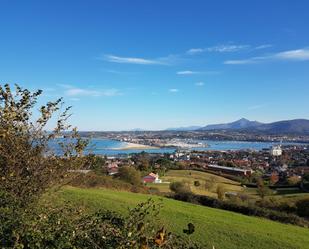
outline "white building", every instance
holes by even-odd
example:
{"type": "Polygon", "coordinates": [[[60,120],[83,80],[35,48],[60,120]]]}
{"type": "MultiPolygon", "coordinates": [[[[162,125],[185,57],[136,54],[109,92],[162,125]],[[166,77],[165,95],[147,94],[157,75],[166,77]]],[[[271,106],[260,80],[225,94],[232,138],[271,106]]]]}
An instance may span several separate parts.
{"type": "Polygon", "coordinates": [[[280,145],[276,146],[273,146],[270,151],[271,155],[274,156],[281,156],[282,154],[282,149],[280,145]]]}

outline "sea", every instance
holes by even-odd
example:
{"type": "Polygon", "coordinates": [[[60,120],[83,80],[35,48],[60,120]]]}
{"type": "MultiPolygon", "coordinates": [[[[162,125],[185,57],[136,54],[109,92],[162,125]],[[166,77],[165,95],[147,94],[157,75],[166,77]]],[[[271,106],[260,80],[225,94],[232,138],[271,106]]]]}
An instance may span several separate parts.
{"type": "MultiPolygon", "coordinates": [[[[171,148],[147,149],[121,149],[126,146],[126,142],[119,141],[107,139],[92,139],[90,145],[88,149],[89,153],[92,153],[98,155],[104,155],[111,156],[121,154],[127,154],[138,153],[144,151],[150,153],[173,153],[177,149],[171,148]]],[[[272,142],[261,142],[239,141],[219,141],[207,140],[197,141],[208,145],[208,147],[203,147],[191,148],[191,150],[204,151],[210,150],[215,151],[224,151],[233,150],[231,151],[240,150],[254,150],[259,151],[263,149],[268,149],[275,145],[278,145],[278,143],[272,142]]],[[[296,145],[299,143],[293,143],[283,142],[282,145],[296,145]]]]}

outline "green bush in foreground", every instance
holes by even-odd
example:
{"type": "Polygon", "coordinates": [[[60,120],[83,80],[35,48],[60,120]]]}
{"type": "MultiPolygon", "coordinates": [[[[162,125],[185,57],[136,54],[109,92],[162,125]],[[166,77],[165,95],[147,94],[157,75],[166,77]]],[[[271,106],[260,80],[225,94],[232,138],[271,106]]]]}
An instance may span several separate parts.
{"type": "MultiPolygon", "coordinates": [[[[88,143],[80,137],[76,129],[68,132],[70,126],[65,123],[70,116],[68,112],[70,107],[59,113],[55,129],[51,132],[45,132],[47,123],[51,120],[52,116],[60,110],[63,103],[61,98],[54,102],[49,102],[39,109],[39,118],[35,121],[32,112],[42,91],[31,92],[18,86],[13,92],[8,84],[4,87],[0,86],[0,249],[7,249],[45,249],[120,248],[134,248],[138,249],[163,248],[195,248],[182,239],[166,232],[164,226],[160,229],[152,226],[153,222],[158,211],[157,206],[151,201],[139,205],[131,211],[129,217],[123,217],[107,211],[100,211],[92,214],[88,214],[78,207],[67,204],[56,206],[51,203],[42,203],[42,197],[49,189],[66,184],[73,174],[69,174],[70,170],[81,168],[89,164],[88,158],[82,154],[88,143]],[[57,144],[62,156],[50,150],[50,143],[57,144]],[[56,138],[65,133],[66,140],[60,140],[56,138]]],[[[127,180],[132,184],[137,184],[137,173],[133,172],[127,180]]]]}
{"type": "MultiPolygon", "coordinates": [[[[30,209],[25,210],[22,214],[14,211],[12,200],[5,196],[9,200],[1,205],[0,222],[0,244],[1,248],[23,248],[40,249],[42,248],[51,249],[100,248],[120,248],[134,248],[139,249],[164,248],[168,249],[179,248],[199,248],[198,246],[173,234],[166,231],[165,227],[158,227],[155,221],[160,209],[160,205],[156,204],[150,199],[130,211],[128,216],[122,216],[114,212],[99,210],[94,213],[88,213],[82,209],[74,207],[68,203],[58,206],[47,203],[34,206],[30,209]]],[[[188,229],[184,229],[184,233],[191,235],[194,231],[194,225],[190,223],[188,229]]],[[[2,193],[1,197],[5,197],[2,193]]]]}

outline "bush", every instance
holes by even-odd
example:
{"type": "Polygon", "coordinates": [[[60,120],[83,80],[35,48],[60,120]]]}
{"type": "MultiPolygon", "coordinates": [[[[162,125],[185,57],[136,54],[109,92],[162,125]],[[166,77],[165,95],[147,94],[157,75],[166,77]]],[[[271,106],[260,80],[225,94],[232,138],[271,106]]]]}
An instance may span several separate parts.
{"type": "Polygon", "coordinates": [[[306,217],[309,218],[309,199],[305,199],[297,201],[295,205],[296,205],[296,211],[298,215],[302,217],[306,217]]]}
{"type": "Polygon", "coordinates": [[[216,192],[219,200],[223,200],[225,196],[225,189],[223,185],[221,184],[220,183],[217,187],[216,192]]]}
{"type": "MultiPolygon", "coordinates": [[[[101,211],[91,214],[84,212],[81,208],[62,203],[61,206],[56,206],[57,200],[53,203],[42,203],[42,198],[48,189],[66,184],[73,174],[68,174],[69,170],[78,169],[91,165],[82,152],[89,142],[82,139],[75,128],[68,132],[71,128],[66,122],[69,117],[70,107],[59,113],[59,119],[54,120],[57,126],[50,132],[46,132],[46,125],[62,106],[62,98],[49,103],[39,108],[37,121],[32,114],[32,110],[37,110],[36,105],[38,96],[42,93],[41,89],[33,93],[26,89],[21,89],[18,85],[13,92],[8,84],[0,87],[0,207],[0,248],[5,249],[13,248],[18,249],[58,249],[127,248],[198,248],[179,237],[167,232],[164,227],[160,229],[153,226],[158,210],[157,206],[151,201],[139,205],[131,211],[128,217],[120,216],[111,212],[101,211]],[[50,148],[50,142],[57,146],[57,153],[50,148]],[[66,140],[56,138],[65,134],[66,140]]],[[[120,176],[135,187],[141,183],[140,175],[134,170],[125,168],[120,176]]],[[[91,182],[86,176],[84,183],[92,186],[112,184],[106,178],[99,178],[90,174],[91,182]]]]}
{"type": "Polygon", "coordinates": [[[190,193],[191,191],[190,187],[187,183],[181,182],[172,182],[169,187],[171,191],[172,191],[179,194],[182,193],[190,193]]]}
{"type": "Polygon", "coordinates": [[[199,181],[194,181],[194,186],[198,187],[199,186],[201,185],[199,181]]]}
{"type": "MultiPolygon", "coordinates": [[[[130,211],[128,216],[123,216],[113,212],[100,210],[94,213],[89,213],[76,207],[62,203],[60,207],[49,203],[44,203],[44,205],[37,205],[30,209],[25,210],[21,220],[19,222],[19,226],[13,229],[5,223],[0,223],[0,243],[1,248],[61,249],[65,248],[68,249],[83,248],[87,249],[98,248],[113,248],[117,249],[130,248],[164,248],[168,249],[179,248],[198,248],[198,246],[173,234],[167,232],[165,228],[157,225],[154,221],[160,210],[160,205],[156,204],[151,200],[140,204],[130,211]],[[3,231],[11,231],[4,235],[3,231]]],[[[195,227],[192,223],[189,228],[195,227]]],[[[0,217],[4,217],[2,211],[0,217]]],[[[192,229],[188,232],[195,232],[192,229]]],[[[9,211],[13,211],[12,207],[9,211]]]]}
{"type": "Polygon", "coordinates": [[[118,173],[119,179],[120,179],[133,185],[141,185],[141,175],[139,170],[138,172],[135,168],[127,166],[124,166],[119,168],[119,175],[118,173]]]}
{"type": "Polygon", "coordinates": [[[109,188],[107,189],[125,190],[130,189],[131,185],[132,184],[110,177],[112,176],[98,175],[99,174],[92,172],[90,172],[86,174],[79,174],[71,181],[70,185],[77,187],[95,188],[98,187],[109,188]]]}
{"type": "Polygon", "coordinates": [[[188,193],[184,194],[182,193],[180,194],[175,194],[170,196],[170,197],[178,200],[192,203],[210,207],[217,208],[221,209],[235,212],[250,216],[256,216],[261,217],[280,222],[285,223],[297,225],[305,227],[309,227],[309,221],[306,220],[296,215],[260,207],[256,206],[241,205],[237,203],[233,203],[202,195],[196,195],[192,193],[188,193]]]}

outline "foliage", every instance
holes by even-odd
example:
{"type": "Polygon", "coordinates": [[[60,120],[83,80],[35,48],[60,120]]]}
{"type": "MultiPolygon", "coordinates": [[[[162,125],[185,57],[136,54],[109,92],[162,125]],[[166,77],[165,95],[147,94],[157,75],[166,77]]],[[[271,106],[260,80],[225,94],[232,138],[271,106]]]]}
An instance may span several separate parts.
{"type": "Polygon", "coordinates": [[[300,179],[298,176],[292,176],[287,179],[288,183],[288,184],[293,186],[298,184],[298,182],[299,184],[301,180],[300,179]]]}
{"type": "Polygon", "coordinates": [[[170,190],[176,193],[189,193],[191,192],[190,187],[189,185],[184,182],[171,182],[169,188],[170,186],[170,190]]]}
{"type": "MultiPolygon", "coordinates": [[[[153,200],[149,200],[140,204],[135,208],[130,211],[128,216],[124,216],[110,211],[98,210],[93,213],[88,213],[83,209],[75,207],[69,204],[53,205],[46,203],[34,206],[30,209],[25,210],[20,221],[20,225],[17,230],[14,227],[14,234],[9,233],[10,237],[2,232],[5,236],[1,236],[1,248],[25,248],[38,249],[42,248],[49,249],[61,249],[65,248],[69,249],[82,248],[93,249],[108,248],[112,249],[137,248],[135,249],[144,248],[191,248],[191,246],[199,247],[184,240],[180,237],[166,231],[165,227],[160,228],[153,223],[160,210],[160,205],[156,204],[153,200]]],[[[2,222],[5,214],[1,213],[1,220],[2,222]]],[[[6,226],[1,222],[0,227],[1,229],[6,226]]]]}
{"type": "Polygon", "coordinates": [[[74,127],[71,132],[65,132],[68,142],[64,142],[56,138],[72,127],[66,124],[69,114],[70,107],[64,108],[63,112],[59,111],[63,105],[62,99],[59,99],[54,102],[49,102],[39,108],[39,116],[36,121],[32,112],[42,91],[39,90],[33,93],[16,85],[14,93],[8,84],[3,87],[0,85],[0,190],[7,192],[19,200],[22,205],[26,205],[34,199],[38,197],[48,188],[52,185],[63,182],[67,176],[68,170],[78,168],[85,163],[82,156],[83,151],[88,142],[81,138],[74,127]],[[56,122],[56,127],[50,132],[45,131],[48,123],[55,114],[59,115],[59,119],[56,122]],[[56,143],[63,156],[60,159],[57,153],[51,151],[50,143],[56,143]]]}
{"type": "Polygon", "coordinates": [[[225,194],[225,189],[223,185],[221,184],[220,183],[217,187],[216,192],[219,200],[224,200],[225,194]]]}
{"type": "MultiPolygon", "coordinates": [[[[157,220],[153,220],[153,223],[164,224],[168,230],[173,233],[201,244],[202,248],[209,249],[213,248],[213,246],[217,249],[259,249],[263,248],[272,249],[300,249],[307,248],[309,243],[309,229],[280,223],[269,220],[277,217],[270,215],[268,219],[253,217],[255,213],[244,215],[240,214],[235,211],[232,212],[200,205],[193,204],[182,201],[177,201],[171,198],[152,196],[153,201],[162,203],[162,207],[157,220]],[[195,232],[191,235],[183,234],[183,230],[189,223],[193,223],[195,227],[195,232]]],[[[102,209],[112,210],[127,217],[128,213],[127,206],[134,207],[139,203],[147,201],[150,195],[142,194],[138,194],[125,191],[118,191],[107,189],[85,189],[66,187],[59,193],[59,197],[77,204],[84,203],[91,212],[102,209]]],[[[285,215],[286,224],[294,221],[285,215]]],[[[215,197],[213,201],[218,201],[215,197]]],[[[200,197],[204,199],[208,197],[200,197]]]]}
{"type": "Polygon", "coordinates": [[[194,182],[194,186],[198,187],[199,186],[201,185],[199,181],[197,180],[195,181],[194,182]]]}
{"type": "MultiPolygon", "coordinates": [[[[243,204],[238,203],[240,202],[229,201],[225,201],[221,199],[218,199],[202,195],[198,195],[191,193],[182,193],[180,194],[176,194],[171,197],[177,200],[198,204],[205,206],[227,210],[251,216],[256,216],[265,218],[277,221],[284,223],[292,224],[305,227],[309,227],[309,222],[294,214],[290,214],[288,213],[270,209],[264,207],[254,206],[243,204]]],[[[303,206],[306,207],[307,203],[303,206]]],[[[302,209],[305,210],[307,209],[302,209]]]]}
{"type": "Polygon", "coordinates": [[[136,170],[134,167],[124,166],[119,168],[119,179],[120,179],[133,185],[137,185],[136,186],[141,184],[141,176],[140,171],[136,170]]]}
{"type": "Polygon", "coordinates": [[[107,168],[105,167],[106,159],[105,157],[97,156],[93,154],[88,155],[88,156],[90,160],[88,161],[91,161],[91,165],[89,165],[89,169],[94,171],[98,174],[106,175],[107,173],[107,168]]]}
{"type": "Polygon", "coordinates": [[[309,199],[302,199],[304,200],[300,200],[296,202],[297,214],[300,216],[309,218],[309,199]]]}
{"type": "Polygon", "coordinates": [[[112,176],[101,175],[94,172],[90,172],[86,174],[78,174],[70,183],[70,185],[78,187],[95,188],[106,188],[120,190],[130,190],[132,186],[133,185],[129,183],[116,178],[110,177],[112,176]]]}
{"type": "MultiPolygon", "coordinates": [[[[49,249],[106,248],[141,248],[145,249],[156,248],[190,248],[192,247],[180,238],[175,238],[163,228],[154,231],[150,219],[154,219],[158,207],[150,200],[131,211],[128,217],[123,217],[110,212],[100,211],[93,214],[84,213],[79,207],[66,204],[57,206],[52,203],[41,203],[43,194],[49,189],[68,182],[69,177],[76,175],[70,171],[91,165],[88,160],[93,157],[82,155],[88,141],[82,139],[75,128],[70,131],[71,126],[66,124],[70,108],[65,108],[63,112],[59,111],[63,104],[62,99],[48,103],[39,109],[39,116],[36,120],[32,112],[42,91],[39,90],[33,93],[16,85],[15,94],[8,84],[4,88],[0,86],[0,245],[2,249],[14,248],[19,249],[27,248],[36,249],[44,248],[49,249]],[[57,112],[59,113],[55,128],[50,132],[46,131],[48,124],[57,112]],[[58,148],[57,153],[51,150],[51,142],[58,148]],[[66,139],[57,139],[63,135],[66,139]]],[[[119,176],[133,184],[140,185],[140,175],[136,170],[125,167],[119,176]]]]}
{"type": "Polygon", "coordinates": [[[262,199],[265,199],[263,198],[267,195],[270,195],[272,193],[270,189],[265,185],[263,180],[261,177],[257,179],[257,192],[262,199]]]}

